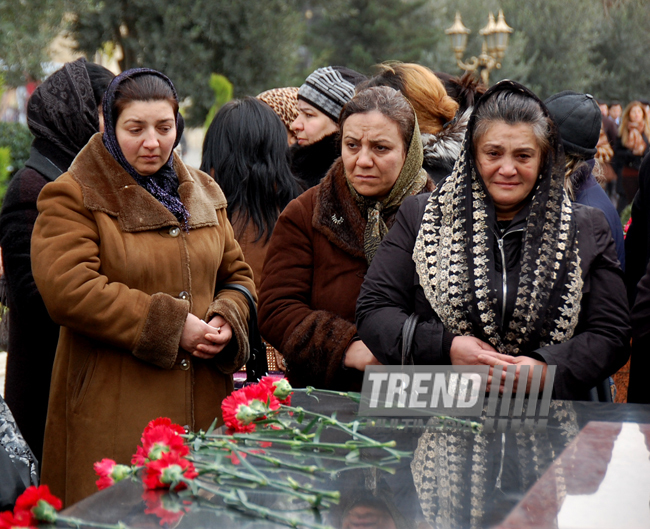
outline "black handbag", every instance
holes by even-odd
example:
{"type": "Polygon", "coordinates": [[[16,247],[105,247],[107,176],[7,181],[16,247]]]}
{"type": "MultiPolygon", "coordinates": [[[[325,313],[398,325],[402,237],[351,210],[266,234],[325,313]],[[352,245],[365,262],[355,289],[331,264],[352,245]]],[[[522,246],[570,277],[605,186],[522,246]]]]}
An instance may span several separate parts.
{"type": "Polygon", "coordinates": [[[414,365],[414,361],[412,355],[412,344],[416,328],[420,317],[414,313],[408,317],[403,326],[402,335],[402,366],[407,365],[414,365]]]}
{"type": "Polygon", "coordinates": [[[221,290],[227,289],[237,291],[243,294],[247,298],[250,314],[248,324],[250,352],[250,356],[246,366],[246,383],[254,383],[259,381],[263,376],[267,375],[268,370],[268,366],[266,354],[266,349],[259,332],[256,305],[250,291],[245,287],[241,285],[232,283],[234,284],[226,284],[221,287],[221,290]]]}

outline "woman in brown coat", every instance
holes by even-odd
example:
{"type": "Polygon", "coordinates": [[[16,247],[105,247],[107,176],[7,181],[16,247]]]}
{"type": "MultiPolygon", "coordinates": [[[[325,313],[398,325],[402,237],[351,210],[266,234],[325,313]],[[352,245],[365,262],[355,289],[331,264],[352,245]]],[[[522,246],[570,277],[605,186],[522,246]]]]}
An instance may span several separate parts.
{"type": "Polygon", "coordinates": [[[219,284],[238,283],[254,291],[251,271],[243,257],[226,214],[226,199],[217,184],[206,174],[187,167],[172,152],[183,130],[178,130],[177,96],[171,82],[157,71],[141,69],[124,72],[111,83],[104,100],[105,134],[95,135],[77,157],[66,174],[44,188],[38,203],[40,214],[35,226],[32,244],[34,278],[53,319],[62,326],[53,372],[45,439],[42,479],[67,506],[94,492],[93,463],[105,457],[128,464],[147,422],[163,415],[192,430],[207,427],[220,413],[220,401],[232,391],[232,374],[248,359],[247,302],[240,293],[230,290],[218,291],[219,284]]]}
{"type": "Polygon", "coordinates": [[[287,375],[292,385],[344,389],[359,388],[366,365],[377,363],[369,349],[358,339],[354,322],[356,302],[364,276],[379,244],[393,222],[399,206],[406,197],[434,189],[433,183],[422,168],[423,152],[415,115],[411,106],[398,91],[387,87],[374,87],[359,93],[343,108],[340,119],[342,147],[342,156],[334,164],[322,182],[290,203],[278,220],[271,241],[263,271],[260,293],[259,321],[262,334],[284,357],[287,367],[287,375]]]}

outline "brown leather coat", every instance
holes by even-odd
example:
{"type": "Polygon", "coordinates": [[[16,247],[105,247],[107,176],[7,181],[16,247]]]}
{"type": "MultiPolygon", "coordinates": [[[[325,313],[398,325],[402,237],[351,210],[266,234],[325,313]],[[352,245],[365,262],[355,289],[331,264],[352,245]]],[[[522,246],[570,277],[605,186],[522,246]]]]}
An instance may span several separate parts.
{"type": "Polygon", "coordinates": [[[107,457],[128,465],[147,422],[163,415],[191,429],[207,428],[216,416],[221,418],[220,403],[233,389],[231,373],[242,367],[248,356],[247,322],[249,305],[240,293],[229,290],[214,295],[218,284],[239,283],[254,291],[251,269],[245,263],[226,214],[226,200],[218,185],[208,175],[187,167],[176,157],[174,165],[180,181],[179,194],[190,213],[189,232],[182,231],[176,218],[123,170],[104,147],[98,133],[77,157],[68,172],[44,188],[38,200],[39,215],[32,238],[32,263],[35,280],[50,314],[62,327],[54,366],[45,437],[42,479],[68,506],[95,491],[93,463],[107,457]],[[220,313],[233,327],[233,341],[211,361],[199,360],[178,347],[188,311],[206,320],[220,313]]]}

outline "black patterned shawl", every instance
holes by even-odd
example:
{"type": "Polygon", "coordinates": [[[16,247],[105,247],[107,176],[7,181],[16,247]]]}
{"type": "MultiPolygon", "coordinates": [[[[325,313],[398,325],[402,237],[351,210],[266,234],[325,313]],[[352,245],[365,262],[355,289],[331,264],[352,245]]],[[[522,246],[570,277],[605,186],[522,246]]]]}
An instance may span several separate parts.
{"type": "Polygon", "coordinates": [[[67,165],[59,168],[65,172],[79,151],[87,144],[93,134],[99,131],[99,115],[89,76],[85,64],[85,59],[81,58],[73,62],[68,63],[48,77],[35,91],[29,99],[27,110],[27,119],[29,128],[35,138],[34,146],[45,154],[58,153],[57,160],[59,165],[67,165]]]}
{"type": "Polygon", "coordinates": [[[452,173],[431,196],[427,204],[415,245],[413,256],[421,285],[429,302],[447,330],[457,335],[471,335],[491,344],[501,353],[515,355],[531,352],[546,345],[565,342],[573,336],[579,316],[582,293],[582,279],[576,237],[576,225],[570,200],[564,191],[564,156],[557,131],[552,129],[550,150],[541,167],[537,184],[530,196],[521,253],[521,264],[515,306],[507,328],[501,329],[497,316],[497,294],[495,284],[494,237],[490,236],[490,228],[496,224],[496,211],[485,186],[475,167],[473,147],[473,135],[476,124],[476,110],[490,98],[502,91],[516,91],[534,99],[548,116],[545,106],[533,93],[518,83],[504,80],[491,88],[478,103],[471,117],[462,151],[452,173]]]}

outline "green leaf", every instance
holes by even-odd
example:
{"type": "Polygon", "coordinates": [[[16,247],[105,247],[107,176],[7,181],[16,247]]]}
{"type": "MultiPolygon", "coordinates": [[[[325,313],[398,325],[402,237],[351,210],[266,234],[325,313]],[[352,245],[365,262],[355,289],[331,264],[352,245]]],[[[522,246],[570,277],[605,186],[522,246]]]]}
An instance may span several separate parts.
{"type": "Polygon", "coordinates": [[[218,420],[216,417],[213,422],[211,424],[206,433],[206,435],[211,435],[214,431],[218,422],[218,420]]]}
{"type": "Polygon", "coordinates": [[[349,462],[355,462],[359,461],[360,453],[358,449],[357,449],[350,451],[345,457],[346,461],[349,462]]]}

